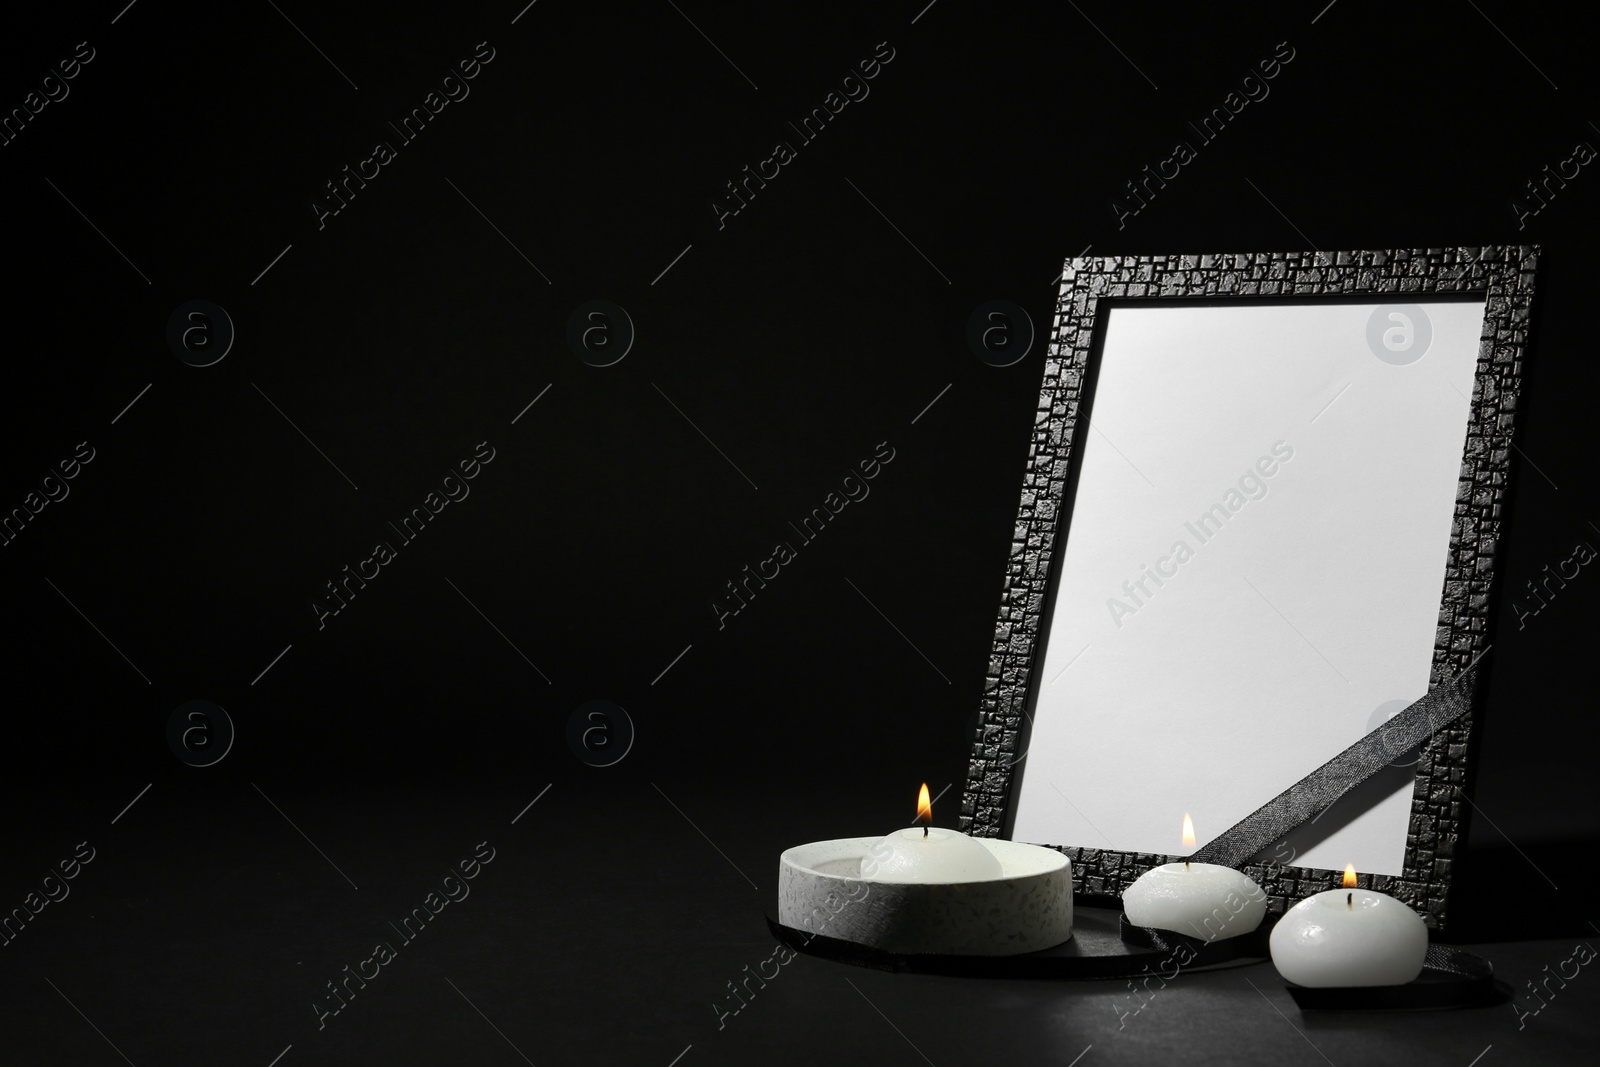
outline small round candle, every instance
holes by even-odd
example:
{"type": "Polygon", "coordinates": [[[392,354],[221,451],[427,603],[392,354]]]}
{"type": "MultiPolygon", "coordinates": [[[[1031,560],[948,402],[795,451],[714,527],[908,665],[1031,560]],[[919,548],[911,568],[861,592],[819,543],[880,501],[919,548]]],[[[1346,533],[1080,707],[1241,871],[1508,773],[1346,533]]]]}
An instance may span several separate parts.
{"type": "Polygon", "coordinates": [[[1274,966],[1286,980],[1305,987],[1354,987],[1400,985],[1415,980],[1421,972],[1429,944],[1425,922],[1409,906],[1387,894],[1355,888],[1354,868],[1346,868],[1345,888],[1321,892],[1299,902],[1284,915],[1270,934],[1270,950],[1274,966]]]}
{"type": "MultiPolygon", "coordinates": [[[[997,879],[1003,876],[1001,865],[986,845],[958,831],[932,828],[925,825],[894,831],[873,845],[861,863],[861,878],[880,882],[942,884],[997,879]]],[[[918,804],[918,822],[929,823],[932,817],[927,784],[921,786],[918,804]]]]}
{"type": "Polygon", "coordinates": [[[873,881],[903,883],[952,883],[996,879],[1002,876],[1001,865],[990,850],[979,841],[953,830],[929,829],[925,835],[923,830],[915,827],[893,832],[874,845],[862,862],[862,878],[873,881]]]}
{"type": "MultiPolygon", "coordinates": [[[[1123,908],[1129,922],[1139,926],[1172,931],[1209,941],[1226,939],[1255,931],[1265,916],[1266,896],[1259,886],[1245,874],[1232,868],[1206,863],[1175,862],[1161,865],[1146,872],[1123,892],[1123,908]]],[[[1192,821],[1186,812],[1184,819],[1183,842],[1190,849],[1196,844],[1192,821]]]]}

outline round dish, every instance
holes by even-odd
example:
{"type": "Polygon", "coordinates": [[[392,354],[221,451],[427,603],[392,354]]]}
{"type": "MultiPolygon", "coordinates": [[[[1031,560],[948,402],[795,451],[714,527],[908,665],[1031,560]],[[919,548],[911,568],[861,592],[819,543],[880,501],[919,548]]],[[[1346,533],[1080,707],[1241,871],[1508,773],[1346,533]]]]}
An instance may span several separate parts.
{"type": "Polygon", "coordinates": [[[1072,937],[1072,881],[1070,861],[1063,854],[1043,847],[995,839],[978,839],[1001,863],[1000,877],[974,881],[939,883],[891,883],[862,878],[860,867],[879,838],[866,837],[816,842],[787,849],[779,859],[779,921],[787,927],[892,952],[1001,956],[1032,952],[1059,945],[1072,937]]]}

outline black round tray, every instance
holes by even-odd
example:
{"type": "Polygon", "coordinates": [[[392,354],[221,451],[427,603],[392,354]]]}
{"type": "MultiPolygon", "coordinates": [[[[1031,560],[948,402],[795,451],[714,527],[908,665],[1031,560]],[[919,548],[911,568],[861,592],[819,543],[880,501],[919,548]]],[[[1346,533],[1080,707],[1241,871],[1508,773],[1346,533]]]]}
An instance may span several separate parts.
{"type": "MultiPolygon", "coordinates": [[[[770,915],[765,917],[772,935],[781,943],[801,953],[852,965],[894,972],[996,978],[1084,980],[1137,978],[1155,974],[1170,980],[1177,972],[1265,962],[1270,958],[1269,937],[1276,918],[1271,916],[1250,934],[1211,943],[1169,931],[1134,926],[1116,909],[1080,906],[1074,909],[1073,938],[1054,948],[1019,955],[989,956],[890,952],[785,926],[770,915]]],[[[1401,986],[1312,988],[1285,982],[1285,986],[1302,1010],[1434,1010],[1477,1006],[1499,998],[1489,961],[1447,946],[1431,945],[1420,977],[1401,986]]]]}
{"type": "Polygon", "coordinates": [[[1264,930],[1210,944],[1185,935],[1133,927],[1115,910],[1077,906],[1073,912],[1073,937],[1059,946],[1037,952],[1004,956],[978,956],[931,953],[896,953],[790,928],[767,915],[770,931],[782,943],[802,953],[863,967],[906,973],[946,974],[976,977],[1110,979],[1139,976],[1177,965],[1183,969],[1206,968],[1227,964],[1260,962],[1268,956],[1264,930]]]}
{"type": "Polygon", "coordinates": [[[1495,987],[1492,964],[1481,957],[1444,945],[1430,945],[1421,975],[1410,983],[1394,986],[1348,987],[1307,987],[1285,982],[1286,987],[1302,1010],[1356,1010],[1360,1011],[1429,1010],[1472,1007],[1498,1001],[1502,996],[1495,987]]]}

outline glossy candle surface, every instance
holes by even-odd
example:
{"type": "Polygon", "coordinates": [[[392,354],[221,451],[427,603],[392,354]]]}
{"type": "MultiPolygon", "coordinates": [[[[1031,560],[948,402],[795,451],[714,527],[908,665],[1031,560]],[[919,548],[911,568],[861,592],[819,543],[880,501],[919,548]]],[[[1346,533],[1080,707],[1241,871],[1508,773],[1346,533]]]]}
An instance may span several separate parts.
{"type": "Polygon", "coordinates": [[[1428,947],[1427,925],[1409,906],[1387,894],[1361,889],[1337,889],[1320,893],[1299,902],[1287,912],[1271,932],[1270,947],[1274,965],[1286,980],[1307,987],[1372,986],[1401,985],[1419,977],[1428,947]]]}
{"type": "Polygon", "coordinates": [[[1166,864],[1147,871],[1123,892],[1123,907],[1129,921],[1138,926],[1167,930],[1209,941],[1231,938],[1256,930],[1265,915],[1265,894],[1253,880],[1235,869],[1212,864],[1179,862],[1166,864]]]}
{"type": "Polygon", "coordinates": [[[1002,866],[985,844],[957,831],[930,827],[925,837],[923,828],[912,827],[893,832],[873,845],[861,862],[861,877],[870,881],[901,883],[953,883],[997,879],[1002,877],[1002,866]]]}

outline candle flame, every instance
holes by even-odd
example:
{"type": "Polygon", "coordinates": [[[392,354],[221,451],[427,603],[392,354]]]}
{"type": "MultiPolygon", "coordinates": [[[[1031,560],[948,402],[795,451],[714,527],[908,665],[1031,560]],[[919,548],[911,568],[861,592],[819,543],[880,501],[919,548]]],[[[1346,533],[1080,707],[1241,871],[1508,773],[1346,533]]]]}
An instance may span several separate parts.
{"type": "Polygon", "coordinates": [[[1353,865],[1347,865],[1343,875],[1342,887],[1349,889],[1357,886],[1357,876],[1353,865]]]}
{"type": "Polygon", "coordinates": [[[923,824],[932,824],[932,810],[929,790],[927,784],[923,782],[918,795],[916,821],[923,824]]]}
{"type": "Polygon", "coordinates": [[[1186,812],[1183,819],[1182,840],[1184,847],[1191,850],[1195,847],[1196,841],[1194,826],[1190,815],[1186,812]]]}

